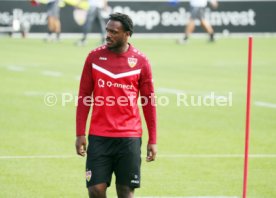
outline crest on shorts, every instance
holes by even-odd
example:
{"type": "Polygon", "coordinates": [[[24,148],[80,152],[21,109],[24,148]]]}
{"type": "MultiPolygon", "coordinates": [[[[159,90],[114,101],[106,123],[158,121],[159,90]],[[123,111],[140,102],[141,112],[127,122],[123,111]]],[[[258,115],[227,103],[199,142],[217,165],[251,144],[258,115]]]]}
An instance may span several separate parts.
{"type": "Polygon", "coordinates": [[[131,57],[128,58],[128,63],[131,68],[135,67],[137,63],[137,58],[131,57]]]}
{"type": "Polygon", "coordinates": [[[92,171],[91,170],[87,170],[86,173],[86,179],[88,183],[91,179],[92,175],[92,171]]]}

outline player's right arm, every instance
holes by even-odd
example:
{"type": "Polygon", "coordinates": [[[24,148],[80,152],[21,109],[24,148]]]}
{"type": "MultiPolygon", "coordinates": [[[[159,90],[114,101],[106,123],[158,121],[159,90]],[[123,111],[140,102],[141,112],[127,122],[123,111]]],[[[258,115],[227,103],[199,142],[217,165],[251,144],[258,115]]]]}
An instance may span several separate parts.
{"type": "Polygon", "coordinates": [[[216,0],[210,0],[210,4],[213,9],[217,9],[218,7],[218,1],[216,0]]]}
{"type": "Polygon", "coordinates": [[[85,138],[86,132],[86,123],[90,108],[92,100],[92,95],[94,84],[92,76],[91,57],[91,55],[88,55],[87,59],[86,59],[81,78],[80,82],[78,98],[78,104],[76,112],[76,141],[75,145],[76,147],[76,151],[78,155],[85,156],[86,148],[86,136],[85,138]]]}

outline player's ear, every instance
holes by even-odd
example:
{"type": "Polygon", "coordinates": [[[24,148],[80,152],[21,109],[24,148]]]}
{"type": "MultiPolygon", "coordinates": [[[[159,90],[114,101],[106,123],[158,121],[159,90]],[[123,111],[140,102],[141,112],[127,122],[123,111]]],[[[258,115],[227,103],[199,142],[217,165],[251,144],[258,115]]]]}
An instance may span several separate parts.
{"type": "Polygon", "coordinates": [[[126,32],[126,36],[130,37],[131,36],[130,31],[126,31],[125,34],[126,32]]]}

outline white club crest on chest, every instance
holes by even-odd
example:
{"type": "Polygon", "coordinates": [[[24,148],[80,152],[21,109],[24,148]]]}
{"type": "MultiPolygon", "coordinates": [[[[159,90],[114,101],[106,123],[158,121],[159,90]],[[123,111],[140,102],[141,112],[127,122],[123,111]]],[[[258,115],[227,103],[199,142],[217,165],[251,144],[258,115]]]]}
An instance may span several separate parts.
{"type": "Polygon", "coordinates": [[[137,58],[131,57],[128,58],[128,63],[131,68],[135,67],[137,63],[138,59],[137,61],[137,58]]]}

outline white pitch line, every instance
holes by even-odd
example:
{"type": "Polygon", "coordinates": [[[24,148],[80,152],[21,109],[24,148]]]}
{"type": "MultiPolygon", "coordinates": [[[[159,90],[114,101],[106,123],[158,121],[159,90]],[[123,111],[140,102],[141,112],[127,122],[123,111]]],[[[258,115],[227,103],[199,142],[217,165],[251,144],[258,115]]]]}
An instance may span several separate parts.
{"type": "Polygon", "coordinates": [[[237,196],[137,196],[137,198],[240,198],[237,196]]]}
{"type": "MultiPolygon", "coordinates": [[[[157,155],[157,157],[164,158],[244,158],[244,154],[176,154],[168,155],[170,154],[165,155],[159,154],[161,155],[157,155]]],[[[252,158],[276,158],[276,154],[250,154],[249,157],[252,158]]]]}
{"type": "MultiPolygon", "coordinates": [[[[171,154],[173,155],[167,154],[161,154],[156,156],[159,158],[204,158],[244,158],[244,155],[242,154],[171,154]]],[[[75,155],[31,155],[27,156],[21,155],[23,156],[0,156],[0,160],[3,159],[56,159],[75,158],[79,156],[75,155]]],[[[252,154],[248,156],[251,158],[276,158],[276,154],[252,154]]],[[[144,154],[142,157],[146,157],[144,154]]]]}
{"type": "MultiPolygon", "coordinates": [[[[75,91],[71,91],[55,92],[48,92],[50,91],[46,92],[32,91],[26,91],[22,93],[26,96],[34,97],[37,96],[44,96],[50,93],[53,94],[57,95],[55,96],[61,96],[62,98],[63,94],[65,96],[69,95],[67,96],[72,96],[72,97],[76,96],[76,92],[75,91]]],[[[72,102],[74,102],[73,99],[72,102]]],[[[68,102],[70,102],[69,100],[68,102]]]]}
{"type": "Polygon", "coordinates": [[[7,67],[8,70],[16,72],[23,72],[25,69],[23,67],[11,65],[7,67]]]}
{"type": "Polygon", "coordinates": [[[222,93],[218,93],[221,95],[215,95],[216,91],[199,91],[183,90],[170,88],[160,87],[156,89],[156,93],[163,94],[171,94],[175,95],[179,94],[194,95],[198,95],[206,97],[211,97],[209,96],[213,93],[215,98],[220,97],[226,97],[230,94],[228,93],[232,93],[233,92],[222,93]]]}
{"type": "Polygon", "coordinates": [[[80,81],[81,80],[81,76],[79,75],[78,75],[74,77],[75,80],[80,81]]]}
{"type": "Polygon", "coordinates": [[[157,88],[156,92],[158,93],[162,93],[175,94],[187,94],[187,91],[177,89],[165,88],[159,87],[161,88],[157,88]]]}
{"type": "Polygon", "coordinates": [[[46,92],[32,91],[25,91],[24,94],[26,96],[33,96],[31,97],[36,96],[45,96],[46,92]]]}
{"type": "Polygon", "coordinates": [[[58,158],[56,159],[65,158],[73,158],[78,156],[76,155],[32,155],[28,156],[0,156],[0,159],[49,159],[58,158]]]}
{"type": "Polygon", "coordinates": [[[256,101],[255,104],[257,106],[271,108],[276,108],[276,104],[272,103],[264,102],[260,101],[256,101]]]}
{"type": "Polygon", "coordinates": [[[46,70],[42,71],[42,73],[41,71],[42,75],[54,77],[58,77],[62,76],[62,73],[61,72],[46,70]]]}

